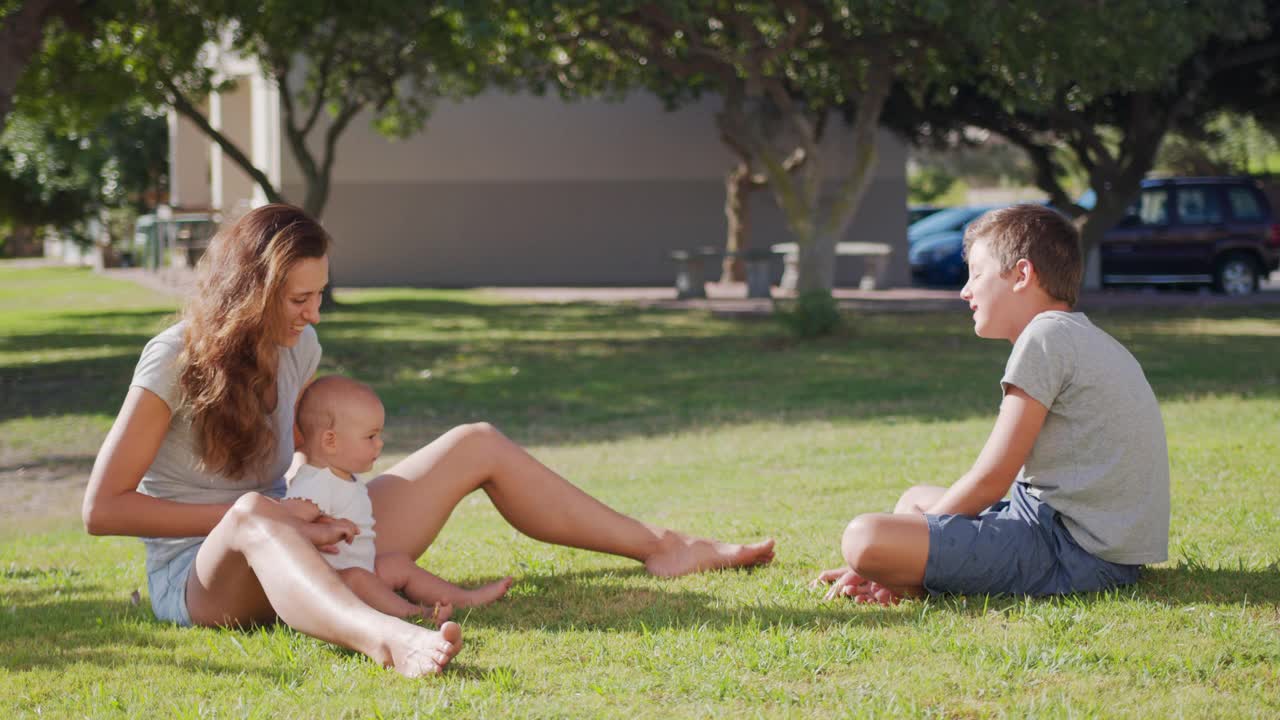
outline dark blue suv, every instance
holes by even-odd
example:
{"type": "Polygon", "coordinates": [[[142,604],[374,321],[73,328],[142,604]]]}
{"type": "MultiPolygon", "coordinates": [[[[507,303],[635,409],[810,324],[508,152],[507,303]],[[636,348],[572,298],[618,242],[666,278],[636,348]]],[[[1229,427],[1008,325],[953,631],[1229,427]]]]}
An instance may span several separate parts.
{"type": "Polygon", "coordinates": [[[1144,179],[1138,199],[1131,205],[1125,218],[1105,235],[1099,250],[1103,285],[1129,284],[1212,285],[1215,290],[1235,296],[1256,292],[1260,278],[1280,268],[1280,230],[1267,199],[1255,180],[1235,177],[1144,179]]]}

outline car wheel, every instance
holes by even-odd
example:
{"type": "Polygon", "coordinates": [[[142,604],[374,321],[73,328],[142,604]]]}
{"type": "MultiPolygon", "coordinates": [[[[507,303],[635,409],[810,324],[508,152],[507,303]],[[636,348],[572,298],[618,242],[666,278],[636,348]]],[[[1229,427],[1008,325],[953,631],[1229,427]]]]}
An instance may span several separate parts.
{"type": "Polygon", "coordinates": [[[1253,259],[1247,255],[1236,254],[1225,257],[1218,263],[1215,274],[1215,289],[1224,294],[1231,296],[1248,295],[1257,291],[1259,282],[1257,266],[1253,259]]]}

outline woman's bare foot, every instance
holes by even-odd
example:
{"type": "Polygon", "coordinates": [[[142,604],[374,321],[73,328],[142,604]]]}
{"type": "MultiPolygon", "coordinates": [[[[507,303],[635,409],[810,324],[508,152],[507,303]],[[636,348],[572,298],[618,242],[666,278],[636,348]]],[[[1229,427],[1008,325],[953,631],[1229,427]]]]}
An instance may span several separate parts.
{"type": "Polygon", "coordinates": [[[462,647],[462,635],[460,626],[452,622],[445,622],[437,632],[405,623],[401,633],[386,643],[386,648],[389,659],[384,660],[384,665],[391,667],[404,676],[413,678],[441,673],[462,647]]]}
{"type": "Polygon", "coordinates": [[[509,590],[513,583],[513,579],[510,575],[500,580],[479,587],[463,590],[455,599],[455,604],[459,607],[476,607],[490,604],[503,597],[509,590]]]}
{"type": "Polygon", "coordinates": [[[710,570],[749,567],[767,564],[774,558],[774,541],[770,539],[748,545],[730,544],[699,538],[695,538],[668,531],[662,539],[660,549],[645,561],[645,568],[652,574],[663,577],[673,577],[710,570]]]}

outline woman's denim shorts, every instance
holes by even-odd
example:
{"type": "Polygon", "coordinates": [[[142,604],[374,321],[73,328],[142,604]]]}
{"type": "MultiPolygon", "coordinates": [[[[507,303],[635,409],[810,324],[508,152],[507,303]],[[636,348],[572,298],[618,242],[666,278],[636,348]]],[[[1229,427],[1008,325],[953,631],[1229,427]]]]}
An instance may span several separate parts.
{"type": "Polygon", "coordinates": [[[191,620],[186,601],[187,583],[195,558],[203,543],[199,542],[180,552],[163,565],[148,571],[148,586],[153,612],[159,620],[175,623],[180,626],[191,626],[191,620]]]}

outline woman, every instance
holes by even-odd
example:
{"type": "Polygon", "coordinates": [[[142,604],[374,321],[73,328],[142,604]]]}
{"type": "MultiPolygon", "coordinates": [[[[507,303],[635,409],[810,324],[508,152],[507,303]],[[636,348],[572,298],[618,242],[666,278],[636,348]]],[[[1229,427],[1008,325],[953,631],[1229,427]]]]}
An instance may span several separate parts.
{"type": "MultiPolygon", "coordinates": [[[[293,456],[294,409],[299,395],[318,367],[321,351],[312,325],[318,323],[322,290],[328,284],[327,235],[320,226],[291,205],[268,205],[250,212],[215,239],[202,263],[196,293],[185,308],[183,320],[147,343],[120,412],[95,461],[82,510],[90,534],[144,537],[151,604],[159,618],[182,624],[212,626],[241,625],[281,619],[296,630],[360,652],[410,677],[441,671],[461,647],[461,629],[453,622],[433,631],[384,615],[358,601],[319,555],[350,535],[350,523],[328,518],[305,524],[282,508],[283,478],[293,456]]],[[[423,554],[463,496],[483,488],[508,523],[535,539],[638,559],[652,573],[663,576],[767,563],[772,559],[772,540],[744,546],[693,538],[621,515],[561,478],[486,423],[457,427],[398,463],[368,484],[377,523],[377,551],[423,554]]]]}

